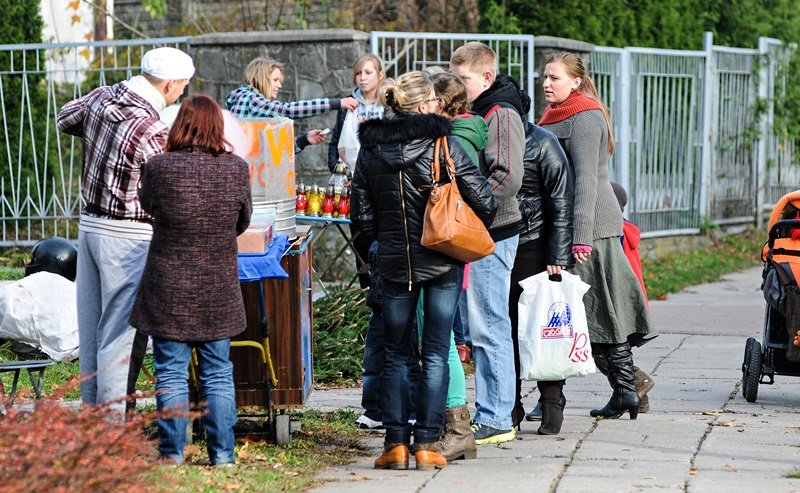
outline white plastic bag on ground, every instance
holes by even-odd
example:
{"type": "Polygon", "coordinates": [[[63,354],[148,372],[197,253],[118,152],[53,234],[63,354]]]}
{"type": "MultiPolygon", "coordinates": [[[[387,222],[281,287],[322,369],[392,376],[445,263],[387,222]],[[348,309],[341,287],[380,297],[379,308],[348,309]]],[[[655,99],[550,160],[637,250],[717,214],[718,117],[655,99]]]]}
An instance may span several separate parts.
{"type": "Polygon", "coordinates": [[[72,360],[78,357],[78,333],[75,283],[61,276],[47,272],[39,272],[0,288],[0,338],[24,343],[41,350],[56,361],[72,360]]]}
{"type": "Polygon", "coordinates": [[[592,357],[583,296],[591,287],[575,275],[562,270],[560,282],[551,281],[546,271],[520,281],[523,291],[518,304],[518,334],[521,370],[520,377],[525,380],[556,381],[575,376],[581,376],[596,372],[596,368],[592,357]]]}

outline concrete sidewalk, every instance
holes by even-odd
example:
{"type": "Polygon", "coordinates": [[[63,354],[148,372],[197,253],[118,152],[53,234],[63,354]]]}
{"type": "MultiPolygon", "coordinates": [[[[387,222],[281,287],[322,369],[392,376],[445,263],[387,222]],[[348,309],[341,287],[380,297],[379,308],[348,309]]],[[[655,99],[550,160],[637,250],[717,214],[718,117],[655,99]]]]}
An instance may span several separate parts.
{"type": "MultiPolygon", "coordinates": [[[[740,391],[742,357],[747,336],[762,337],[764,304],[760,289],[760,267],[727,276],[720,282],[695,287],[662,301],[651,301],[651,313],[661,336],[634,352],[635,363],[653,376],[657,386],[650,392],[651,412],[636,419],[596,420],[588,416],[591,408],[603,406],[612,392],[601,374],[569,380],[564,390],[568,400],[562,432],[557,436],[537,436],[538,423],[524,422],[515,442],[479,447],[479,459],[453,462],[439,472],[373,470],[372,461],[381,452],[382,434],[364,432],[373,453],[347,466],[324,470],[318,477],[323,484],[312,491],[328,493],[343,492],[519,492],[745,492],[756,491],[783,492],[800,491],[800,479],[789,479],[784,476],[800,465],[800,429],[795,408],[800,402],[800,379],[778,376],[774,385],[761,385],[757,403],[746,403],[740,391]]],[[[360,389],[314,391],[306,407],[322,409],[348,408],[360,411],[360,389]]],[[[538,392],[528,383],[524,403],[530,409],[538,398],[538,392]]],[[[474,379],[468,379],[470,404],[474,404],[474,379]]]]}

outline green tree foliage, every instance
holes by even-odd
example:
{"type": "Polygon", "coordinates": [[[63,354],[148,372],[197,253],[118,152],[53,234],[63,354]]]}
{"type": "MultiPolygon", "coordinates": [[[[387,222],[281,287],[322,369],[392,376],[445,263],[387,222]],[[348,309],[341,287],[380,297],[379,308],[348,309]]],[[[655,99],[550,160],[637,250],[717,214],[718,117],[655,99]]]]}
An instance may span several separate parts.
{"type": "MultiPolygon", "coordinates": [[[[0,149],[8,149],[8,153],[0,156],[0,177],[5,178],[7,189],[11,170],[16,170],[18,161],[22,163],[23,170],[22,177],[33,176],[34,163],[38,163],[40,170],[43,165],[45,152],[44,139],[47,120],[47,100],[44,74],[32,69],[43,66],[44,61],[37,51],[0,51],[0,80],[3,92],[2,109],[8,134],[0,136],[0,141],[4,144],[0,149]],[[28,73],[23,73],[23,61],[28,73]]],[[[5,44],[42,43],[43,22],[40,13],[40,0],[0,0],[0,10],[3,14],[0,18],[0,37],[5,44]]]]}
{"type": "Polygon", "coordinates": [[[145,11],[151,18],[161,20],[165,18],[168,12],[167,0],[141,0],[141,3],[145,11]]]}
{"type": "MultiPolygon", "coordinates": [[[[772,37],[787,43],[800,43],[800,9],[795,0],[593,0],[589,2],[582,0],[480,0],[480,31],[492,33],[526,33],[575,39],[601,46],[622,47],[635,46],[690,50],[702,50],[704,31],[713,32],[715,45],[751,48],[757,47],[759,37],[772,37]]],[[[791,140],[800,140],[800,49],[789,63],[781,67],[780,87],[776,87],[775,113],[779,136],[791,140]]]]}
{"type": "Polygon", "coordinates": [[[582,0],[539,0],[533,3],[527,0],[481,0],[480,4],[482,15],[480,27],[482,32],[511,33],[519,32],[576,39],[602,46],[636,46],[678,49],[701,49],[704,31],[713,31],[716,43],[731,46],[755,47],[759,36],[775,37],[787,42],[797,42],[800,38],[800,13],[795,0],[595,0],[589,2],[582,0]]]}

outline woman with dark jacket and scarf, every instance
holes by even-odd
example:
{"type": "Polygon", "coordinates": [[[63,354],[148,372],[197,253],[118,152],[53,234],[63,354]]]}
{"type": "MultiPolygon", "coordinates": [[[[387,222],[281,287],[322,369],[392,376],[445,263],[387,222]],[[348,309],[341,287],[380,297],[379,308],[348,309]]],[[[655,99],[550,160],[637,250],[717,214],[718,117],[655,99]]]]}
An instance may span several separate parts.
{"type": "MultiPolygon", "coordinates": [[[[574,176],[567,158],[556,137],[546,130],[526,120],[525,125],[526,145],[523,161],[524,170],[521,188],[517,194],[522,221],[518,248],[511,274],[509,304],[514,350],[516,377],[516,401],[512,416],[512,423],[517,427],[525,415],[521,398],[520,363],[518,333],[518,303],[523,290],[519,284],[522,280],[546,270],[551,276],[560,274],[561,270],[573,264],[572,257],[574,176]]],[[[562,391],[564,381],[537,381],[542,423],[537,432],[541,435],[559,434],[563,420],[563,411],[566,401],[562,391]]],[[[531,99],[520,91],[524,114],[528,113],[531,99]]]]}
{"type": "MultiPolygon", "coordinates": [[[[444,422],[445,403],[449,380],[448,357],[451,330],[463,275],[463,263],[446,255],[427,249],[420,244],[424,215],[431,189],[431,170],[435,140],[450,135],[452,126],[447,118],[435,115],[438,105],[432,82],[426,74],[417,71],[404,74],[385,88],[382,98],[393,113],[383,120],[367,120],[360,125],[359,136],[362,147],[354,174],[351,218],[365,236],[378,240],[378,263],[383,279],[384,346],[385,356],[381,385],[383,424],[386,429],[384,452],[375,462],[375,468],[407,469],[412,428],[408,422],[409,408],[408,360],[414,356],[412,323],[421,288],[425,290],[421,349],[422,371],[416,398],[416,422],[413,426],[414,449],[417,470],[446,467],[447,460],[440,452],[439,438],[444,422]]],[[[491,224],[496,208],[489,184],[458,142],[448,136],[450,152],[456,165],[456,181],[464,200],[486,224],[491,224]]]]}
{"type": "Polygon", "coordinates": [[[647,314],[645,298],[620,243],[623,225],[623,218],[609,179],[608,160],[615,147],[608,112],[600,101],[593,82],[587,73],[580,57],[571,53],[564,53],[551,57],[545,64],[543,87],[548,104],[538,124],[557,136],[575,172],[574,230],[572,252],[577,264],[574,272],[592,287],[584,296],[593,355],[601,370],[605,368],[613,393],[605,407],[591,410],[590,415],[616,419],[627,412],[632,420],[638,417],[640,398],[637,392],[631,346],[641,346],[657,335],[647,314]]]}

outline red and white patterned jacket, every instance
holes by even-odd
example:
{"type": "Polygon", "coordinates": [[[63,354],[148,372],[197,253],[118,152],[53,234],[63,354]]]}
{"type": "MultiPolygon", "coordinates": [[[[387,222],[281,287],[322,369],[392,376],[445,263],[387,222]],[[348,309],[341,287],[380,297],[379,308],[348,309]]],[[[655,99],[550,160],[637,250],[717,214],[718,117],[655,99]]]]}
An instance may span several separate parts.
{"type": "Polygon", "coordinates": [[[150,157],[165,152],[168,131],[168,127],[159,120],[159,113],[148,101],[134,92],[122,82],[109,86],[103,86],[78,99],[64,105],[57,116],[57,128],[65,133],[83,138],[84,152],[82,178],[82,193],[86,203],[82,212],[93,217],[151,223],[151,217],[142,208],[137,195],[143,165],[150,157]]]}

